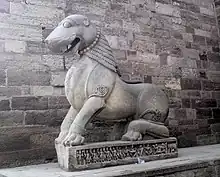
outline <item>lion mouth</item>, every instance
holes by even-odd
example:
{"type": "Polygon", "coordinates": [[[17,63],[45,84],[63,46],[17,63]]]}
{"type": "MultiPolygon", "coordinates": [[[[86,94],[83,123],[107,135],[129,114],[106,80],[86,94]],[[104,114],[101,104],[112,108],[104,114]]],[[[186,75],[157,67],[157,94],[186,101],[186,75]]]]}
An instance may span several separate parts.
{"type": "Polygon", "coordinates": [[[72,42],[72,43],[66,46],[66,51],[63,52],[66,53],[67,53],[73,50],[75,48],[73,47],[77,47],[75,46],[80,42],[80,38],[76,37],[72,42]]]}

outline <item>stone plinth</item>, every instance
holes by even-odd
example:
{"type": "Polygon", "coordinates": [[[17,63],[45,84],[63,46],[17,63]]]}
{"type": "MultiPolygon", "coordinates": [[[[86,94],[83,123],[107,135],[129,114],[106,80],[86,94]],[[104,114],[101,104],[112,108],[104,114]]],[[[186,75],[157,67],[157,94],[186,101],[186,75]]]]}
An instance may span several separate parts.
{"type": "Polygon", "coordinates": [[[178,156],[177,146],[177,142],[176,138],[169,138],[165,139],[161,139],[141,141],[129,142],[131,141],[120,141],[104,142],[88,144],[80,146],[66,147],[62,145],[56,145],[56,149],[58,158],[58,162],[61,168],[67,171],[73,171],[91,169],[99,168],[118,165],[133,164],[138,162],[138,158],[145,161],[149,161],[162,159],[173,158],[178,156]]]}

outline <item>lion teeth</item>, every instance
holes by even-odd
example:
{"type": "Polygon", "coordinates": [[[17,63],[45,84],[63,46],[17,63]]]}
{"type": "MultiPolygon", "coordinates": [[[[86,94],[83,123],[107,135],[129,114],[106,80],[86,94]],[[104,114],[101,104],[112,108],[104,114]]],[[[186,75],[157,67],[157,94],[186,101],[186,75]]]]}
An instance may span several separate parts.
{"type": "Polygon", "coordinates": [[[68,46],[68,49],[72,48],[71,47],[70,43],[68,46]]]}

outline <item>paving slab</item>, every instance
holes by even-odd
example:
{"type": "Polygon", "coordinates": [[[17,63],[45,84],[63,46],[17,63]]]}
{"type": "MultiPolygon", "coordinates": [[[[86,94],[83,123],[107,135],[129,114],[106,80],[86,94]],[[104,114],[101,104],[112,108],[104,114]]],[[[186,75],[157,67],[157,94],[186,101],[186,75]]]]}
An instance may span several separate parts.
{"type": "Polygon", "coordinates": [[[58,164],[54,163],[39,165],[28,166],[15,168],[1,169],[0,172],[0,176],[2,175],[8,177],[110,177],[114,176],[116,177],[129,175],[133,175],[137,174],[137,176],[141,176],[140,174],[146,174],[142,176],[153,176],[154,176],[177,172],[207,167],[208,166],[220,161],[220,144],[215,145],[203,146],[196,147],[179,149],[179,154],[178,158],[162,160],[153,161],[142,164],[135,164],[119,166],[91,170],[76,172],[66,172],[59,168],[58,164]]]}

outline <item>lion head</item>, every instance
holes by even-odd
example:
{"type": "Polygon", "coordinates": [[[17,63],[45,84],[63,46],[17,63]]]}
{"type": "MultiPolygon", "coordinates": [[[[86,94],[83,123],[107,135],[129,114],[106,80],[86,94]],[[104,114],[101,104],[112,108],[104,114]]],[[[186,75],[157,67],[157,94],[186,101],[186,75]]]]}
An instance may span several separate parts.
{"type": "Polygon", "coordinates": [[[97,34],[96,26],[90,22],[88,18],[82,15],[74,14],[76,15],[71,15],[62,20],[58,25],[49,35],[45,40],[50,50],[55,53],[60,54],[75,53],[80,51],[84,49],[88,46],[89,46],[95,41],[97,34]]]}

